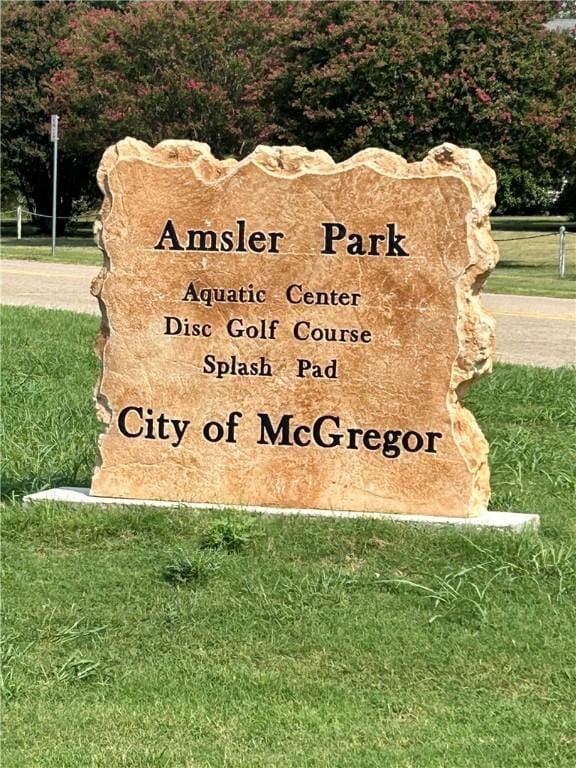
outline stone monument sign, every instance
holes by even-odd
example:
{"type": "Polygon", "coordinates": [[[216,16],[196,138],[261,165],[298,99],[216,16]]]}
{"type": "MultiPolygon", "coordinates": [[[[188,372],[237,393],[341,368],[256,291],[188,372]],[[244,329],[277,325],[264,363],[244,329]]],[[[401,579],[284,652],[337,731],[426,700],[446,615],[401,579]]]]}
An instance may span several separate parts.
{"type": "Polygon", "coordinates": [[[494,201],[495,177],[476,152],[445,144],[431,151],[422,162],[411,163],[385,150],[369,149],[337,164],[327,154],[296,148],[259,148],[242,161],[214,159],[207,144],[169,140],[153,148],[129,138],[106,151],[97,176],[105,197],[96,233],[106,264],[92,287],[103,312],[98,347],[103,367],[96,395],[99,416],[106,426],[100,441],[100,461],[92,480],[91,495],[253,506],[470,517],[486,511],[489,498],[488,446],[475,420],[459,401],[472,381],[491,369],[494,324],[481,307],[479,290],[498,258],[487,219],[494,201]]]}

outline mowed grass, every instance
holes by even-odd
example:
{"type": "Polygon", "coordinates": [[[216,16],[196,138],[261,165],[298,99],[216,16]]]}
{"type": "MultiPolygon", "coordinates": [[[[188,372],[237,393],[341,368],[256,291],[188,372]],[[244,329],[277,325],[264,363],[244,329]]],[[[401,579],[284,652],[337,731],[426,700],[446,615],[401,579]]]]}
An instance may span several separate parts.
{"type": "MultiPolygon", "coordinates": [[[[500,261],[484,287],[487,292],[523,295],[536,295],[569,298],[576,298],[576,223],[568,221],[566,217],[494,217],[492,221],[493,233],[500,250],[500,261]],[[559,228],[563,224],[569,233],[566,237],[566,270],[564,279],[559,279],[558,268],[559,228]]],[[[15,222],[9,220],[2,223],[2,239],[1,256],[5,259],[21,259],[37,261],[98,265],[102,264],[102,255],[94,243],[91,228],[91,222],[81,222],[77,224],[73,235],[58,239],[54,258],[51,252],[51,238],[34,236],[32,227],[25,224],[22,241],[15,238],[15,222]]]]}
{"type": "Polygon", "coordinates": [[[54,257],[52,254],[52,241],[51,236],[40,236],[36,234],[34,227],[28,223],[23,223],[22,239],[18,240],[16,236],[16,226],[14,220],[3,220],[2,225],[2,236],[0,252],[2,258],[12,260],[24,260],[57,263],[96,265],[102,264],[102,255],[95,244],[92,232],[93,221],[78,222],[69,236],[57,238],[54,257]]]}
{"type": "Polygon", "coordinates": [[[266,517],[171,510],[69,507],[55,503],[23,508],[21,494],[57,484],[88,485],[99,430],[90,401],[98,367],[91,351],[98,321],[88,316],[19,308],[3,308],[3,621],[4,765],[14,768],[285,766],[382,768],[573,767],[576,763],[576,603],[574,433],[576,422],[576,371],[499,365],[493,375],[475,386],[466,400],[490,440],[494,495],[491,508],[541,513],[542,530],[523,535],[419,528],[380,521],[266,517]]]}
{"type": "Polygon", "coordinates": [[[493,237],[497,242],[500,252],[500,260],[485,285],[485,291],[494,293],[522,295],[538,295],[562,298],[576,298],[576,224],[568,222],[564,217],[496,217],[492,219],[493,237]],[[560,280],[559,273],[559,228],[562,224],[568,229],[565,238],[565,276],[560,280]]]}

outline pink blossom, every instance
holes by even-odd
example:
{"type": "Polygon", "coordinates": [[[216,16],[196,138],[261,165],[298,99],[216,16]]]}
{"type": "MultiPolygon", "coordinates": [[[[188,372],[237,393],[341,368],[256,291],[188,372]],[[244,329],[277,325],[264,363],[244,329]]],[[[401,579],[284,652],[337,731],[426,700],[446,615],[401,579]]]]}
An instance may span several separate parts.
{"type": "Polygon", "coordinates": [[[476,95],[480,101],[484,103],[488,103],[492,101],[491,97],[486,91],[481,88],[477,87],[475,90],[476,95]]]}
{"type": "Polygon", "coordinates": [[[50,79],[51,84],[59,88],[66,87],[72,82],[77,79],[76,73],[72,71],[68,70],[59,70],[54,72],[50,79]]]}

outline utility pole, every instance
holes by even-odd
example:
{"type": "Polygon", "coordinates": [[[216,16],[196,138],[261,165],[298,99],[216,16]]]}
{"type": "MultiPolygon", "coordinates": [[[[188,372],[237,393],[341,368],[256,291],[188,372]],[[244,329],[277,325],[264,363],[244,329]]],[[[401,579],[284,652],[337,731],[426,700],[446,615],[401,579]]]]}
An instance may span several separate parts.
{"type": "Polygon", "coordinates": [[[55,258],[56,236],[57,199],[57,168],[58,146],[58,127],[59,115],[51,115],[51,132],[50,137],[53,144],[53,184],[52,219],[52,258],[55,258]]]}

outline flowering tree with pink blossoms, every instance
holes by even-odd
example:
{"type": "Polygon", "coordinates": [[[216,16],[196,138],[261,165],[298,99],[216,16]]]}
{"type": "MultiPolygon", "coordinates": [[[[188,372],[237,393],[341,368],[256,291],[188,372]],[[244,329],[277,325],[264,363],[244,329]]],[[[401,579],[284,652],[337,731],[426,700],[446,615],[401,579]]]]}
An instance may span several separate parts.
{"type": "Polygon", "coordinates": [[[397,3],[311,2],[297,17],[284,20],[282,62],[270,74],[265,87],[274,105],[273,119],[266,129],[268,140],[303,143],[313,148],[322,147],[341,159],[367,146],[381,146],[413,159],[422,157],[433,145],[446,141],[477,148],[499,173],[504,188],[512,171],[517,182],[563,176],[576,166],[576,41],[574,37],[546,30],[543,23],[558,11],[559,2],[465,2],[397,3]]]}
{"type": "Polygon", "coordinates": [[[45,3],[6,3],[3,12],[3,155],[5,168],[17,175],[31,205],[46,211],[50,193],[48,122],[51,111],[61,115],[62,211],[66,216],[81,197],[98,197],[93,178],[102,150],[128,134],[154,144],[166,138],[206,140],[218,156],[243,156],[258,143],[294,143],[327,150],[338,160],[368,146],[386,147],[411,159],[420,158],[433,146],[446,140],[477,148],[499,173],[505,197],[526,198],[529,190],[570,173],[576,165],[576,39],[546,29],[543,24],[561,8],[559,2],[395,2],[336,0],[325,2],[200,2],[196,0],[156,2],[69,3],[52,1],[45,3]]]}

